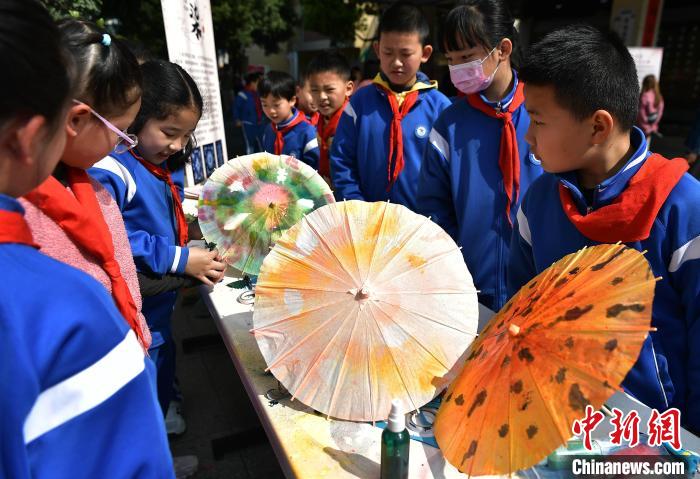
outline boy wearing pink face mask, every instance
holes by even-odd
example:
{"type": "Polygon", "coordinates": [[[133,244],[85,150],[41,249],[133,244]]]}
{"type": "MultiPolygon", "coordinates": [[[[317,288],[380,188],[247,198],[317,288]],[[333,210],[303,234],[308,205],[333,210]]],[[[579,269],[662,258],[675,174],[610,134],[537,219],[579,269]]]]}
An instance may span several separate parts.
{"type": "Polygon", "coordinates": [[[419,179],[417,203],[419,213],[429,216],[449,233],[462,248],[465,261],[474,279],[481,303],[497,312],[507,300],[506,273],[512,228],[521,198],[529,186],[542,172],[539,162],[532,156],[524,137],[530,122],[524,103],[523,87],[513,67],[518,35],[504,0],[468,0],[451,10],[442,26],[440,45],[447,57],[452,83],[465,95],[444,111],[433,125],[419,179]]]}

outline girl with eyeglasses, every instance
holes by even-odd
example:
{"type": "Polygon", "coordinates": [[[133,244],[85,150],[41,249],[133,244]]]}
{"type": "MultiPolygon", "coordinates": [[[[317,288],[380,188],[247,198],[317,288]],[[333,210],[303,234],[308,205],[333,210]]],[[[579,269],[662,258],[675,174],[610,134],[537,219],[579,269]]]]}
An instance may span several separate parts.
{"type": "MultiPolygon", "coordinates": [[[[0,89],[8,94],[0,95],[0,273],[0,389],[0,477],[18,479],[68,477],[77,478],[174,477],[162,416],[152,386],[155,369],[104,286],[86,273],[47,256],[37,243],[41,234],[27,225],[22,207],[16,198],[38,186],[50,175],[62,157],[66,141],[66,121],[73,113],[71,99],[74,94],[58,29],[43,6],[34,0],[0,0],[0,89]]],[[[97,228],[91,232],[96,242],[100,240],[97,228]]],[[[72,216],[65,221],[77,221],[79,216],[72,216]]]]}
{"type": "Polygon", "coordinates": [[[104,285],[127,322],[134,331],[145,352],[151,344],[151,334],[141,311],[141,300],[136,272],[123,220],[117,205],[107,190],[87,174],[86,170],[115,148],[122,149],[135,145],[135,140],[123,132],[134,120],[141,104],[141,73],[136,59],[122,43],[91,23],[77,20],[68,20],[59,24],[63,46],[70,56],[76,80],[76,87],[65,124],[66,146],[60,162],[47,180],[22,199],[27,219],[35,239],[44,253],[88,273],[104,285]]]}
{"type": "Polygon", "coordinates": [[[178,65],[164,60],[153,60],[141,65],[143,87],[141,107],[134,122],[128,130],[138,136],[138,146],[123,152],[113,152],[90,169],[90,174],[112,193],[123,215],[137,269],[145,277],[165,278],[157,292],[143,291],[143,310],[154,338],[153,345],[149,351],[158,368],[158,398],[170,420],[179,415],[171,411],[170,402],[176,397],[173,385],[175,374],[175,346],[171,331],[171,319],[176,300],[179,283],[172,279],[191,277],[211,286],[222,278],[225,265],[217,256],[217,252],[197,247],[187,247],[188,229],[182,206],[185,162],[189,161],[194,145],[193,133],[202,115],[203,101],[197,85],[188,73],[178,65]]]}

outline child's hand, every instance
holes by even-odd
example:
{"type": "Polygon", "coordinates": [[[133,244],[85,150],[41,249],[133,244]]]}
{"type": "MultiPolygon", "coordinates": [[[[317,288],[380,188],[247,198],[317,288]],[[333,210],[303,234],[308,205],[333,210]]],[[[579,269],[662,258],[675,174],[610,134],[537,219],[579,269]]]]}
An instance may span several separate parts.
{"type": "Polygon", "coordinates": [[[189,248],[189,257],[185,269],[185,273],[196,278],[205,284],[211,286],[222,279],[226,267],[225,263],[218,261],[218,254],[217,250],[211,251],[196,247],[189,248]]]}

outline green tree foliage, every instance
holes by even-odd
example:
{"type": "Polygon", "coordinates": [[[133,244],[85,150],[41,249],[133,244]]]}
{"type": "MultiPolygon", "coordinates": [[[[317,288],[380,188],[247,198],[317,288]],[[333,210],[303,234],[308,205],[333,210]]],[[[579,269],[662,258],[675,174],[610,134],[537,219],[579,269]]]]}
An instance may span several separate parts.
{"type": "Polygon", "coordinates": [[[362,24],[361,17],[363,13],[376,14],[378,9],[375,3],[351,0],[301,0],[303,23],[305,29],[314,31],[329,37],[334,45],[346,45],[354,42],[356,31],[362,33],[368,26],[362,24]]]}
{"type": "Polygon", "coordinates": [[[41,0],[54,19],[60,19],[68,17],[78,17],[93,20],[97,20],[101,12],[102,4],[102,0],[41,0]]]}

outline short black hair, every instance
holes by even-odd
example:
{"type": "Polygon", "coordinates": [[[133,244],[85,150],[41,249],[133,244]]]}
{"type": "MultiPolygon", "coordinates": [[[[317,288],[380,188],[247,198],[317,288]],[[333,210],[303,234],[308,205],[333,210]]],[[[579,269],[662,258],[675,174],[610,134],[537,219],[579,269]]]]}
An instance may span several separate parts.
{"type": "MultiPolygon", "coordinates": [[[[201,115],[204,105],[202,96],[194,80],[180,65],[164,60],[153,60],[142,63],[141,68],[143,80],[143,87],[141,107],[134,121],[128,130],[132,133],[138,135],[149,119],[163,120],[181,108],[192,108],[201,115]]],[[[188,161],[196,141],[192,138],[182,151],[175,154],[168,159],[168,165],[172,172],[179,169],[188,161]]]]}
{"type": "Polygon", "coordinates": [[[120,114],[131,106],[141,96],[141,74],[138,61],[134,55],[124,43],[93,23],[69,18],[59,23],[63,44],[73,58],[76,66],[76,98],[87,103],[102,115],[120,114]]]}
{"type": "Polygon", "coordinates": [[[518,32],[514,25],[514,19],[505,0],[464,0],[452,9],[441,24],[439,46],[442,52],[453,51],[481,46],[491,51],[504,38],[510,39],[513,45],[513,51],[511,55],[511,65],[517,69],[520,61],[520,44],[518,32]]]}
{"type": "Polygon", "coordinates": [[[277,98],[283,98],[289,101],[296,96],[296,82],[290,74],[279,71],[271,71],[262,77],[257,87],[259,96],[262,98],[266,97],[270,95],[277,98]]]}
{"type": "Polygon", "coordinates": [[[382,33],[388,33],[392,32],[403,33],[417,33],[419,38],[420,43],[424,46],[428,42],[430,31],[429,25],[422,11],[414,4],[407,2],[400,1],[391,5],[382,15],[379,22],[377,37],[379,40],[382,33]]]}
{"type": "Polygon", "coordinates": [[[57,127],[63,111],[72,93],[71,60],[61,46],[59,31],[45,8],[35,0],[0,0],[0,71],[0,87],[3,93],[0,97],[0,126],[14,118],[40,115],[46,118],[47,123],[57,127]]]}
{"type": "Polygon", "coordinates": [[[254,82],[259,80],[262,76],[262,72],[258,71],[254,71],[245,75],[245,79],[244,80],[246,85],[248,85],[254,82]]]}
{"type": "Polygon", "coordinates": [[[351,78],[351,68],[349,63],[345,57],[338,52],[332,51],[324,51],[315,56],[309,63],[305,71],[305,77],[315,74],[327,72],[331,72],[336,74],[341,77],[344,81],[349,81],[351,78]]]}
{"type": "Polygon", "coordinates": [[[636,119],[638,107],[639,87],[635,64],[628,50],[618,35],[613,32],[600,30],[588,25],[574,25],[551,32],[532,47],[524,65],[520,71],[520,78],[527,84],[553,87],[557,102],[579,120],[590,117],[597,110],[607,110],[617,121],[622,131],[630,130],[636,119]]]}

